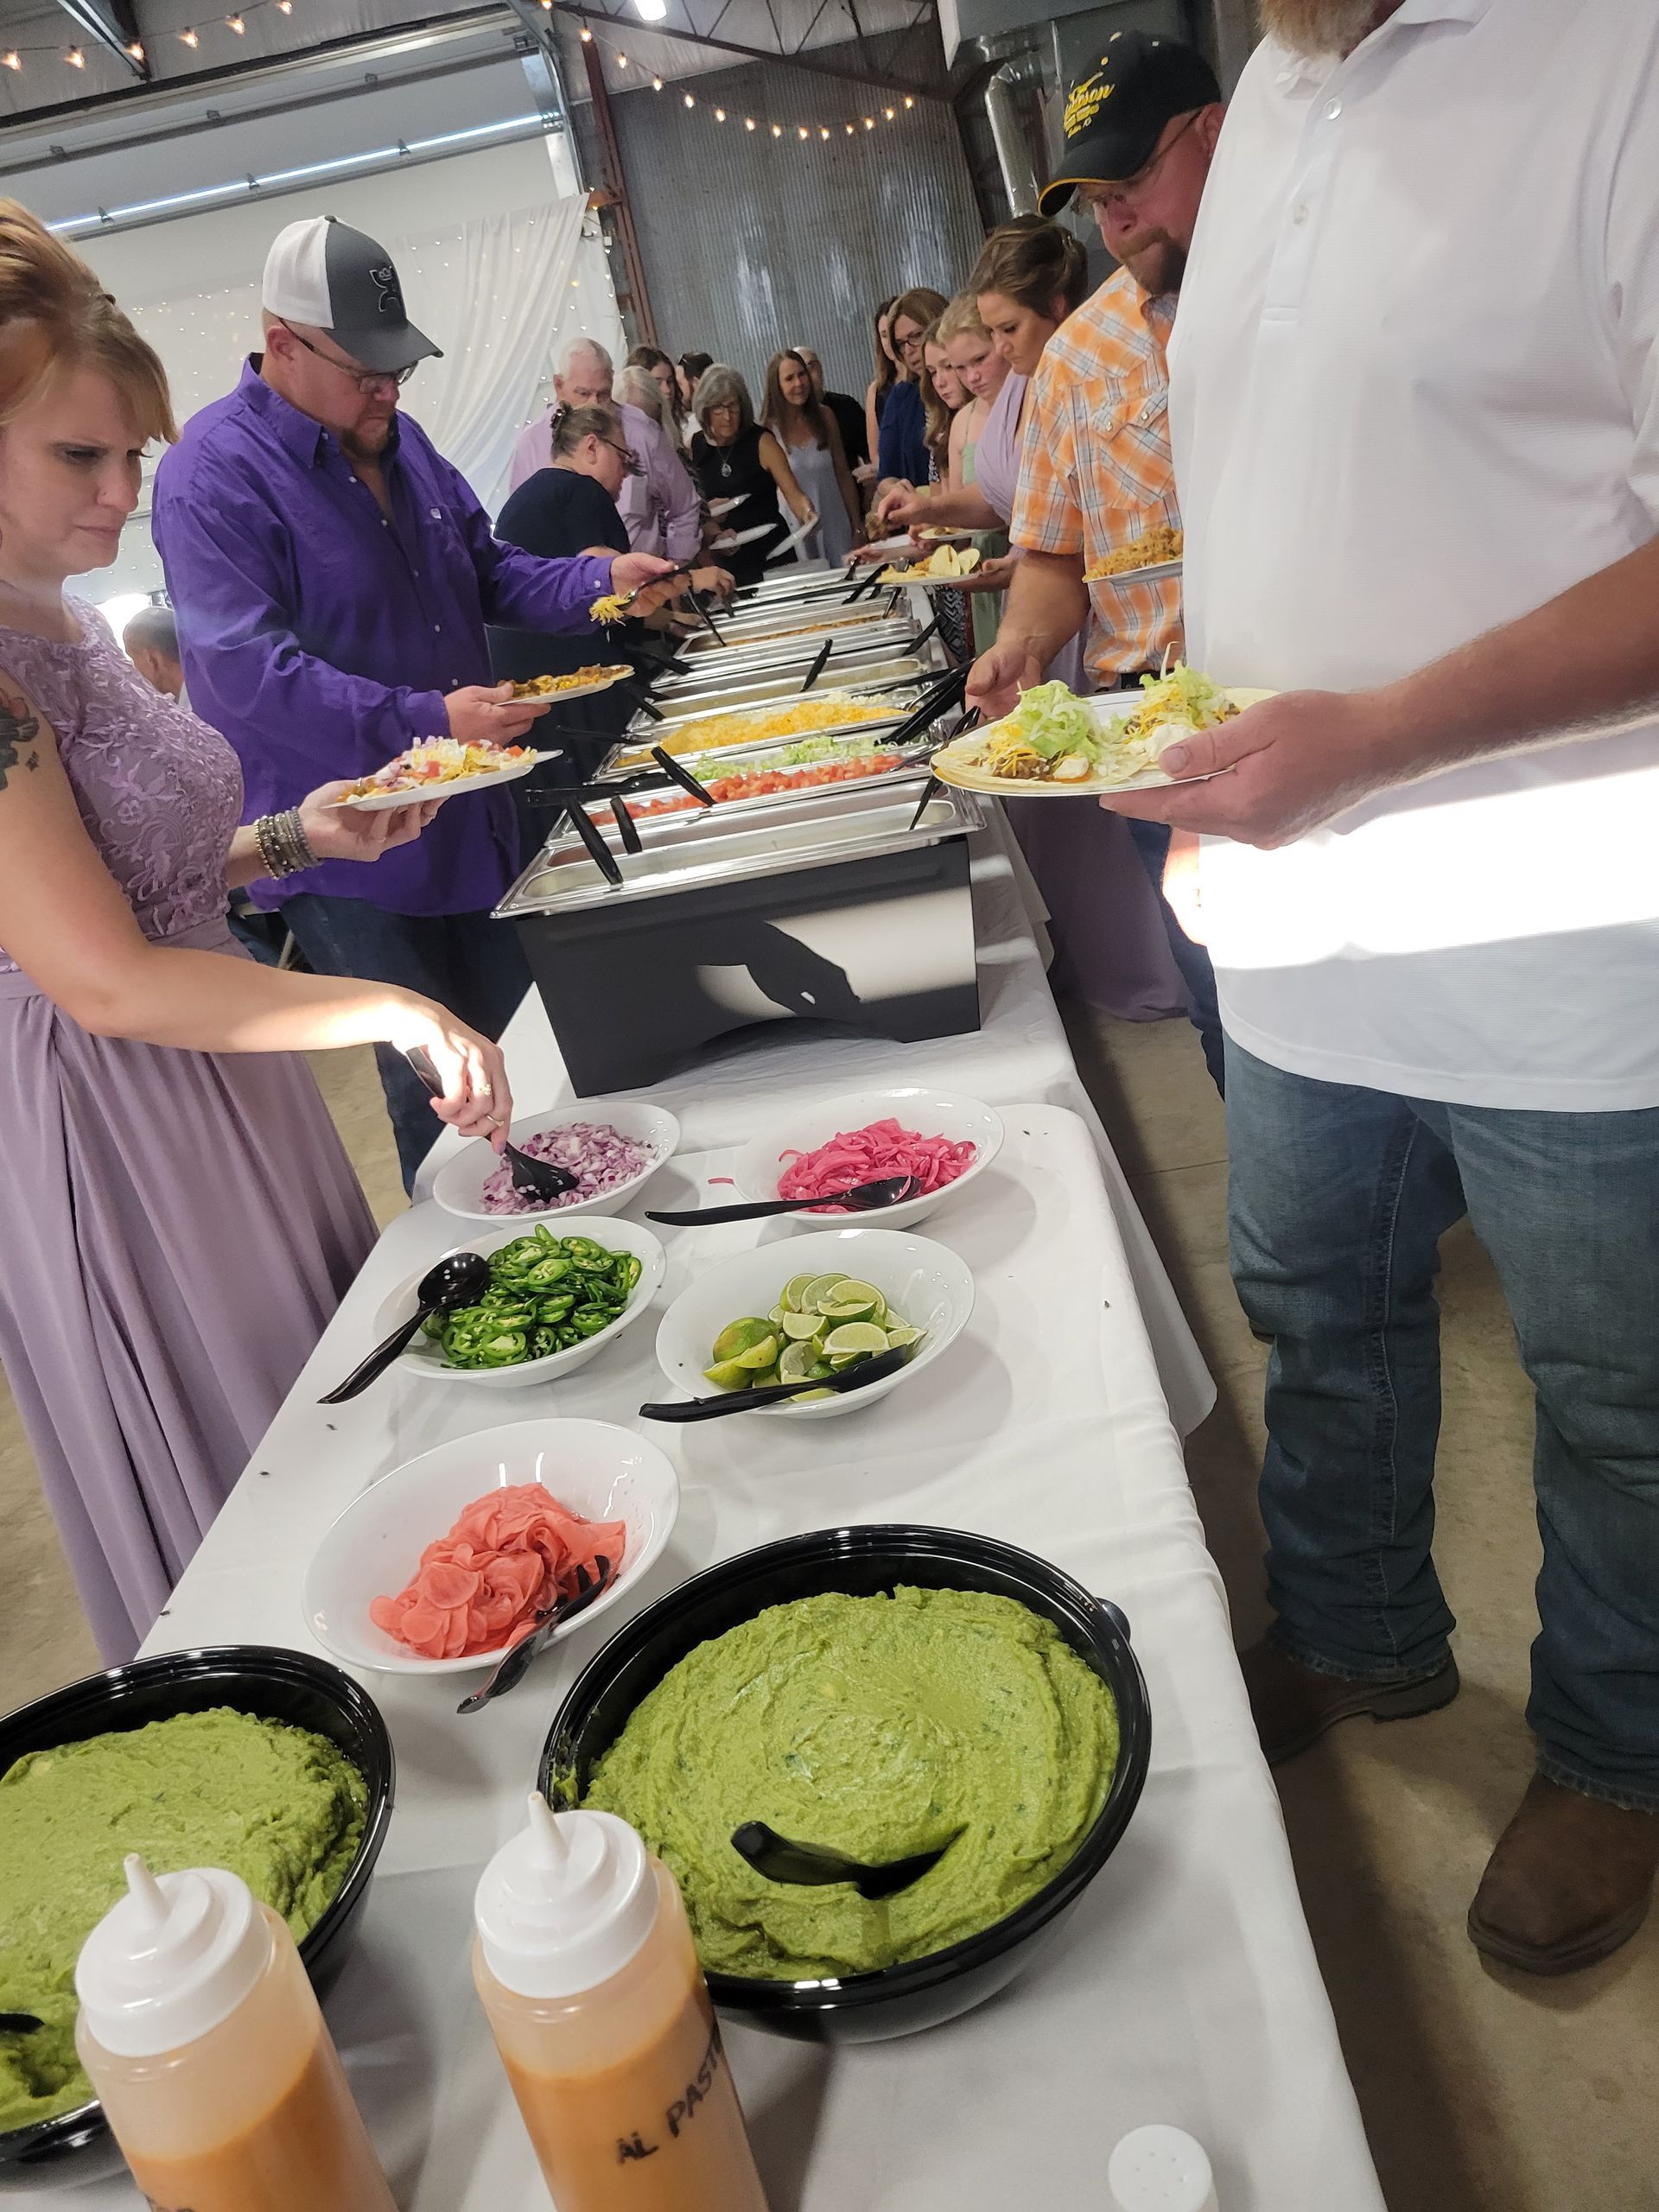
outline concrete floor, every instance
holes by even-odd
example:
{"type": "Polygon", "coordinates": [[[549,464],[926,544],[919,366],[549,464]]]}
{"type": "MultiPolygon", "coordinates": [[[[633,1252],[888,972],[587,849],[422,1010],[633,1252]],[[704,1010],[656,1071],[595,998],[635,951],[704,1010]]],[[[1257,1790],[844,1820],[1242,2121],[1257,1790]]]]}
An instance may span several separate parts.
{"type": "MultiPolygon", "coordinates": [[[[1391,2212],[1659,2212],[1659,1917],[1610,1963],[1559,1984],[1541,1984],[1484,1966],[1464,1936],[1463,1917],[1491,1847],[1520,1797],[1531,1763],[1522,1715],[1537,1555],[1529,1484],[1531,1402],[1491,1270],[1473,1236],[1459,1230],[1445,1244],[1446,1417],[1440,1459],[1438,1564],[1462,1624],[1456,1641],[1464,1691],[1444,1713],[1395,1727],[1351,1722],[1281,1772],[1281,1790],[1303,1896],[1391,2212]]],[[[1261,1533],[1254,1500],[1263,1358],[1233,1298],[1224,1258],[1225,1140],[1220,1109],[1186,1024],[1127,1025],[1072,1010],[1072,1046],[1217,1380],[1218,1407],[1190,1442],[1187,1460],[1212,1548],[1226,1578],[1241,1643],[1262,1628],[1261,1533]]],[[[0,1391],[0,1709],[23,1701],[97,1664],[9,1399],[0,1391]]],[[[331,1055],[317,1071],[379,1218],[403,1205],[370,1055],[331,1055]]]]}

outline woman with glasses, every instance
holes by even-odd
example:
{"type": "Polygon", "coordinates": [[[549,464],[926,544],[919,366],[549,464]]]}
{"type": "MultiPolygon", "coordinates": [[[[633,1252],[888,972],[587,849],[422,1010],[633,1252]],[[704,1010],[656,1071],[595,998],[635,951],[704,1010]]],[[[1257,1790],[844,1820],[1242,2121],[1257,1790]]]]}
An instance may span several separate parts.
{"type": "Polygon", "coordinates": [[[919,388],[925,334],[947,308],[945,297],[930,288],[916,287],[899,296],[893,305],[890,325],[892,343],[899,373],[881,411],[878,451],[878,480],[899,480],[913,486],[926,482],[928,460],[924,407],[919,388]]]}
{"type": "Polygon", "coordinates": [[[700,427],[690,443],[692,469],[723,533],[742,538],[751,531],[763,529],[763,536],[721,550],[721,558],[741,588],[759,582],[771,556],[789,533],[780,512],[780,501],[800,524],[816,523],[817,517],[775,435],[756,422],[749,391],[738,371],[716,363],[698,381],[693,408],[700,427]]]}

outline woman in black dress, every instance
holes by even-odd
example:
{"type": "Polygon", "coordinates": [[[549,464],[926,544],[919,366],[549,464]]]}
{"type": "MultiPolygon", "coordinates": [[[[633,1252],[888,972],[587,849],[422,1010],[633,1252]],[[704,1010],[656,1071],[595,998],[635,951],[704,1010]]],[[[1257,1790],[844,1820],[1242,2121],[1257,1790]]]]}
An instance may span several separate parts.
{"type": "Polygon", "coordinates": [[[738,505],[723,509],[715,519],[721,532],[739,534],[765,525],[765,536],[721,552],[719,556],[741,588],[760,582],[769,557],[790,533],[780,512],[780,498],[799,524],[817,518],[797,480],[779,439],[757,423],[750,396],[741,376],[731,367],[715,363],[698,382],[693,407],[700,428],[690,442],[691,467],[709,505],[736,499],[738,505]]]}

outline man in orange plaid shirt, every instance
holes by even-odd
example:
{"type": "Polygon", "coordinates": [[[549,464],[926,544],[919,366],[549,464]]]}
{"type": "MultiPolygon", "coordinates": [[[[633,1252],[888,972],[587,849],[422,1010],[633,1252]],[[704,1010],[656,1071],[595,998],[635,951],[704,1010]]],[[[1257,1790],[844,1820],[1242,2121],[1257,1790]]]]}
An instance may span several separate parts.
{"type": "MultiPolygon", "coordinates": [[[[1205,185],[1224,115],[1218,86],[1207,62],[1192,47],[1133,30],[1111,34],[1098,63],[1070,88],[1058,173],[1040,198],[1042,213],[1054,215],[1078,191],[1120,268],[1051,339],[1027,396],[1022,464],[1010,538],[1020,551],[996,644],[975,664],[967,695],[988,721],[1012,710],[1020,691],[1042,681],[1046,664],[1086,625],[1085,659],[1101,689],[1130,686],[1182,646],[1179,570],[1152,581],[1084,580],[1087,572],[1160,524],[1179,529],[1167,423],[1166,343],[1205,185]]],[[[1130,822],[1131,831],[1161,899],[1165,925],[1213,1077],[1221,1087],[1223,1053],[1213,971],[1206,951],[1187,937],[1160,890],[1170,842],[1163,824],[1130,822]]]]}

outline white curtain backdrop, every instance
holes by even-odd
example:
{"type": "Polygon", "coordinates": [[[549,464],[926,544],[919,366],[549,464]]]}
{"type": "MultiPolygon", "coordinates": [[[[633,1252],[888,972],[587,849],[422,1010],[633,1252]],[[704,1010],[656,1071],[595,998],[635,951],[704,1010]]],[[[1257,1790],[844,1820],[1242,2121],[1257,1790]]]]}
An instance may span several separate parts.
{"type": "MultiPolygon", "coordinates": [[[[412,318],[443,350],[443,359],[423,363],[404,393],[404,405],[493,513],[505,498],[512,449],[519,430],[549,403],[552,363],[564,338],[579,331],[594,336],[621,359],[622,335],[603,245],[583,236],[584,198],[575,194],[467,221],[448,230],[385,238],[400,273],[412,318]]],[[[258,342],[260,270],[205,294],[188,286],[133,306],[132,321],[162,356],[180,422],[233,387],[244,354],[258,342]]],[[[94,601],[159,588],[162,576],[149,534],[149,483],[128,526],[118,563],[71,587],[94,601]]],[[[186,226],[159,226],[158,245],[186,226]]],[[[190,265],[182,236],[176,265],[190,265]]]]}

